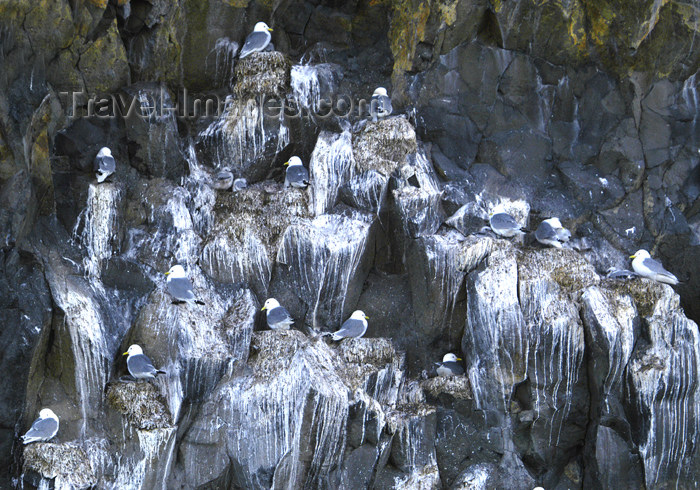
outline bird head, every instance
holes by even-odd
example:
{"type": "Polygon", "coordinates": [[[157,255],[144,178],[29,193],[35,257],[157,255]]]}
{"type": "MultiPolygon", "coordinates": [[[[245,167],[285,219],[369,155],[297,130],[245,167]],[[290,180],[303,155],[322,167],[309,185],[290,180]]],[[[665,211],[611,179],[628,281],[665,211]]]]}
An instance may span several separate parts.
{"type": "Polygon", "coordinates": [[[563,227],[558,217],[553,217],[542,221],[547,223],[554,228],[563,228],[563,227]]]}
{"type": "Polygon", "coordinates": [[[641,258],[643,259],[650,258],[650,256],[649,252],[643,249],[640,249],[634,254],[629,257],[633,259],[636,258],[641,258]]]}
{"type": "Polygon", "coordinates": [[[263,308],[262,307],[261,311],[268,310],[268,311],[272,309],[280,306],[279,302],[274,298],[270,298],[265,301],[263,308]]]}
{"type": "Polygon", "coordinates": [[[292,166],[299,165],[303,165],[301,160],[300,158],[296,156],[292,156],[289,160],[290,161],[285,162],[284,165],[292,166]]]}
{"type": "Polygon", "coordinates": [[[369,319],[369,317],[365,315],[363,311],[359,310],[357,310],[352,313],[351,318],[357,320],[369,319]]]}
{"type": "Polygon", "coordinates": [[[379,88],[376,88],[373,94],[373,96],[387,96],[388,98],[388,94],[386,88],[382,87],[377,87],[379,88]]]}
{"type": "Polygon", "coordinates": [[[142,349],[139,345],[135,344],[133,344],[128,348],[127,352],[123,353],[123,355],[130,355],[128,356],[134,355],[138,355],[143,354],[143,350],[142,349]]]}
{"type": "Polygon", "coordinates": [[[100,149],[98,153],[98,156],[112,156],[110,148],[106,147],[104,147],[100,149]]]}
{"type": "Polygon", "coordinates": [[[39,413],[39,417],[43,419],[50,418],[58,418],[54,412],[51,409],[47,408],[42,408],[39,413]]]}
{"type": "Polygon", "coordinates": [[[462,359],[457,357],[456,355],[452,353],[448,353],[443,356],[443,362],[454,362],[461,361],[462,359]]]}
{"type": "Polygon", "coordinates": [[[265,22],[259,22],[255,25],[254,30],[256,32],[261,32],[268,31],[272,32],[274,30],[268,26],[265,22]]]}
{"type": "Polygon", "coordinates": [[[183,267],[179,265],[175,265],[171,267],[169,271],[164,274],[168,276],[175,278],[182,278],[186,277],[185,271],[183,267]]]}

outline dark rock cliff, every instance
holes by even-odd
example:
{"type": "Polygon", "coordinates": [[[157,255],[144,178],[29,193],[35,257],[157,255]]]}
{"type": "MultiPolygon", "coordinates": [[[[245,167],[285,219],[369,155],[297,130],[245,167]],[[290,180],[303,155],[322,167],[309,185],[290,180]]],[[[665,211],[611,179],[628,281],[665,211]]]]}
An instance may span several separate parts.
{"type": "Polygon", "coordinates": [[[688,488],[698,486],[700,315],[700,1],[362,0],[351,1],[175,0],[12,0],[0,3],[0,305],[1,335],[0,486],[75,488],[439,488],[688,488]],[[557,215],[575,235],[562,251],[480,234],[489,212],[500,205],[533,230],[542,219],[557,215]],[[628,267],[627,255],[645,247],[683,282],[674,288],[639,278],[628,282],[604,279],[607,267],[628,267]],[[167,374],[154,382],[127,383],[123,350],[137,342],[167,374]],[[205,306],[171,304],[162,276],[175,262],[185,266],[205,306]],[[45,405],[61,417],[61,429],[53,441],[23,447],[18,438],[45,405]],[[319,333],[334,330],[357,308],[371,316],[366,338],[330,345],[319,333]],[[234,52],[261,19],[273,27],[275,51],[237,60],[234,52]],[[361,105],[378,85],[388,87],[397,117],[364,124],[361,105]],[[271,295],[281,301],[296,320],[294,331],[268,331],[259,307],[271,295]],[[283,188],[283,161],[298,154],[309,170],[312,184],[305,190],[283,188]],[[106,183],[96,185],[91,162],[102,146],[112,147],[118,170],[106,183]],[[463,354],[466,377],[434,378],[433,363],[449,352],[463,354]],[[238,193],[214,191],[211,179],[222,166],[247,179],[250,187],[238,193]]]}

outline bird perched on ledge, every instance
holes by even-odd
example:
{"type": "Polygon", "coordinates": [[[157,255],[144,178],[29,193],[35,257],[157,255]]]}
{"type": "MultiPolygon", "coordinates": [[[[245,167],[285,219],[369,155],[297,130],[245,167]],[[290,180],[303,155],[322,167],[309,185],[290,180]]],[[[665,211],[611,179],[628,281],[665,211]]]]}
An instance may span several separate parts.
{"type": "Polygon", "coordinates": [[[255,26],[253,32],[248,35],[242,48],[239,57],[241,60],[252,53],[264,51],[267,47],[271,40],[270,32],[274,31],[264,22],[258,22],[255,26]]]}
{"type": "Polygon", "coordinates": [[[679,281],[675,275],[665,269],[661,263],[651,258],[649,252],[643,249],[639,249],[635,254],[629,257],[633,259],[632,263],[632,267],[635,272],[641,276],[649,278],[659,282],[671,285],[676,285],[679,281]]]}
{"type": "Polygon", "coordinates": [[[452,353],[448,353],[443,356],[442,362],[434,363],[438,366],[436,370],[437,374],[442,377],[453,376],[458,375],[462,375],[466,372],[463,367],[459,361],[463,360],[452,353]]]}
{"type": "Polygon", "coordinates": [[[45,442],[50,440],[57,434],[59,427],[59,419],[51,409],[45,408],[39,412],[39,418],[33,422],[31,427],[22,438],[24,444],[29,444],[35,442],[45,442]]]}
{"type": "Polygon", "coordinates": [[[388,95],[387,90],[383,87],[378,87],[374,92],[371,99],[370,108],[370,113],[372,116],[372,120],[376,122],[378,118],[384,118],[392,114],[393,109],[391,99],[388,95]]]}
{"type": "Polygon", "coordinates": [[[571,232],[567,229],[563,227],[559,219],[555,217],[542,221],[535,232],[535,237],[539,243],[557,248],[562,248],[562,243],[568,241],[571,236],[571,232]]]}
{"type": "Polygon", "coordinates": [[[167,280],[167,289],[171,296],[178,302],[196,303],[202,305],[206,304],[198,299],[196,299],[191,281],[188,278],[183,267],[179,265],[173,265],[169,271],[165,273],[167,280]]]}
{"type": "Polygon", "coordinates": [[[139,379],[154,379],[159,374],[166,374],[166,372],[161,370],[157,370],[153,365],[151,360],[143,352],[142,348],[136,344],[132,344],[123,355],[127,355],[127,368],[132,377],[139,379]]]}
{"type": "Polygon", "coordinates": [[[309,179],[309,171],[304,167],[300,158],[296,156],[292,156],[288,161],[283,164],[287,166],[284,187],[292,186],[298,188],[304,188],[308,186],[310,182],[309,179]]]}
{"type": "Polygon", "coordinates": [[[116,162],[112,155],[111,150],[107,147],[102,147],[96,155],[94,162],[94,170],[95,170],[98,183],[104,182],[109,176],[115,172],[116,168],[116,162]]]}
{"type": "Polygon", "coordinates": [[[226,190],[232,187],[233,181],[233,174],[229,168],[224,168],[216,174],[214,180],[213,185],[215,189],[220,190],[226,190]]]}
{"type": "Polygon", "coordinates": [[[509,214],[500,211],[499,213],[491,214],[489,220],[489,224],[492,231],[498,235],[509,238],[517,235],[521,235],[524,233],[521,229],[521,225],[509,214]]]}
{"type": "Polygon", "coordinates": [[[289,329],[294,322],[294,320],[286,309],[282,306],[279,303],[275,298],[268,298],[266,301],[261,311],[266,311],[266,317],[268,325],[272,330],[289,329]]]}
{"type": "Polygon", "coordinates": [[[367,317],[362,310],[357,310],[352,313],[349,319],[344,322],[339,330],[333,333],[328,333],[325,335],[330,335],[334,341],[338,341],[344,338],[360,338],[365,334],[368,327],[367,317]]]}

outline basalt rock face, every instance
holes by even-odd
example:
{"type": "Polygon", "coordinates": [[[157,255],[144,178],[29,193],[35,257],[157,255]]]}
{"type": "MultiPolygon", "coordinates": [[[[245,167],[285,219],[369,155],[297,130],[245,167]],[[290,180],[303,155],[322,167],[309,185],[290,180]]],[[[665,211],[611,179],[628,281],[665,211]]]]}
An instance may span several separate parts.
{"type": "Polygon", "coordinates": [[[3,382],[0,394],[0,486],[98,488],[524,488],[696,488],[700,471],[700,336],[698,332],[700,275],[700,167],[698,2],[665,2],[467,2],[139,1],[33,2],[19,0],[0,7],[0,308],[3,382]],[[607,267],[629,268],[629,254],[645,247],[683,282],[674,288],[644,279],[605,279],[607,267]],[[19,438],[42,407],[50,407],[62,420],[55,440],[23,446],[19,438]],[[542,248],[529,233],[550,216],[558,216],[574,235],[562,250],[542,248]],[[275,49],[238,60],[235,53],[258,19],[272,25],[275,49]],[[200,304],[172,302],[163,275],[174,263],[184,265],[200,304]],[[136,342],[163,373],[152,380],[131,380],[122,353],[136,342]],[[331,342],[329,337],[356,308],[370,316],[366,338],[331,342]],[[278,299],[296,320],[291,330],[269,331],[261,306],[269,296],[278,299]],[[527,234],[504,240],[485,229],[490,213],[510,212],[527,234]],[[388,87],[396,113],[382,120],[367,120],[367,100],[379,85],[388,87]],[[284,187],[284,162],[299,155],[311,174],[308,188],[284,187]],[[92,160],[103,145],[113,149],[117,171],[102,184],[95,182],[92,160]],[[462,356],[465,376],[437,378],[434,363],[449,351],[462,356]],[[215,190],[215,176],[224,166],[249,182],[243,190],[215,190]]]}

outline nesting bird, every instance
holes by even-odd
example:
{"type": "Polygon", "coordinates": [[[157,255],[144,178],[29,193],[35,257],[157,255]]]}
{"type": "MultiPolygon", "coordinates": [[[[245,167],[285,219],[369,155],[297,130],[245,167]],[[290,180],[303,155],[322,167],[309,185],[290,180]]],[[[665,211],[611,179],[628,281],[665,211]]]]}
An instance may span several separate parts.
{"type": "Polygon", "coordinates": [[[127,355],[127,368],[132,377],[139,379],[154,379],[159,374],[166,374],[166,372],[161,370],[157,370],[153,365],[151,360],[143,352],[142,348],[136,344],[132,344],[123,355],[127,355]]]}
{"type": "Polygon", "coordinates": [[[59,427],[59,420],[56,414],[49,408],[44,408],[39,413],[39,418],[34,421],[31,427],[22,438],[24,444],[29,444],[35,442],[45,442],[50,440],[57,434],[59,427]]]}
{"type": "Polygon", "coordinates": [[[94,160],[94,170],[95,170],[98,183],[104,182],[109,176],[115,172],[116,168],[116,162],[112,155],[111,150],[107,147],[103,147],[98,152],[94,160]]]}
{"type": "Polygon", "coordinates": [[[627,280],[639,276],[635,272],[624,269],[618,269],[614,267],[611,267],[607,269],[605,277],[609,279],[627,280]]]}
{"type": "Polygon", "coordinates": [[[679,281],[675,275],[665,269],[661,263],[651,258],[649,252],[643,249],[639,249],[635,254],[630,256],[632,259],[632,267],[637,274],[643,277],[649,278],[659,282],[672,285],[676,285],[679,281]]]}
{"type": "Polygon", "coordinates": [[[542,221],[535,232],[535,237],[537,241],[543,244],[558,248],[562,248],[562,243],[568,241],[571,236],[571,232],[567,229],[563,227],[559,219],[555,217],[542,221]]]}
{"type": "Polygon", "coordinates": [[[436,370],[437,374],[442,377],[462,375],[466,372],[463,367],[459,361],[463,360],[452,353],[448,353],[443,356],[442,362],[434,363],[438,366],[436,370]]]}
{"type": "Polygon", "coordinates": [[[253,32],[248,35],[241,50],[239,58],[242,59],[252,53],[264,51],[271,41],[271,36],[270,32],[274,30],[264,22],[258,22],[255,26],[253,32]]]}
{"type": "Polygon", "coordinates": [[[247,180],[244,178],[238,178],[233,181],[232,192],[237,192],[246,188],[247,186],[247,180]]]}
{"type": "Polygon", "coordinates": [[[167,289],[171,296],[178,302],[196,303],[204,306],[205,303],[197,299],[194,293],[193,287],[191,282],[187,276],[183,267],[179,265],[173,265],[169,271],[165,273],[167,280],[167,289]]]}
{"type": "Polygon", "coordinates": [[[272,330],[285,330],[290,328],[294,321],[288,311],[282,306],[281,306],[277,300],[273,298],[266,299],[266,301],[261,311],[266,311],[266,317],[268,325],[272,330]]]}
{"type": "Polygon", "coordinates": [[[292,156],[288,161],[283,164],[287,166],[284,185],[286,187],[292,186],[298,188],[304,188],[309,185],[309,171],[304,167],[300,158],[296,156],[292,156]]]}
{"type": "Polygon", "coordinates": [[[520,224],[509,214],[504,212],[491,214],[489,220],[489,224],[492,231],[498,235],[509,238],[519,235],[524,233],[520,224]]]}
{"type": "Polygon", "coordinates": [[[226,190],[232,187],[233,181],[233,174],[229,168],[224,168],[216,174],[213,185],[215,189],[222,190],[226,190]]]}
{"type": "Polygon", "coordinates": [[[352,313],[349,319],[344,322],[339,330],[333,333],[325,334],[331,336],[333,341],[338,341],[344,338],[360,338],[365,334],[368,326],[367,320],[369,317],[365,315],[363,311],[357,310],[352,313]]]}
{"type": "Polygon", "coordinates": [[[378,87],[374,92],[371,99],[370,107],[370,111],[373,121],[377,121],[377,118],[383,118],[391,115],[393,110],[391,100],[387,93],[387,90],[383,87],[378,87]]]}

